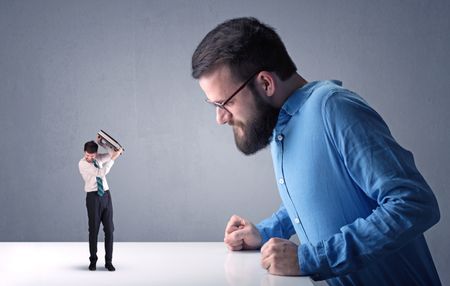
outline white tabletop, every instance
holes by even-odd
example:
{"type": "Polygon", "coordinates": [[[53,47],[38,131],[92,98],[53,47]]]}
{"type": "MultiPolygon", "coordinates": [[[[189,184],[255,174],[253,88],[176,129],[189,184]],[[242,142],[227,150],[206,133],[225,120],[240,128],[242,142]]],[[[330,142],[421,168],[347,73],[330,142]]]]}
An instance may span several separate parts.
{"type": "Polygon", "coordinates": [[[0,243],[0,285],[127,285],[278,285],[289,286],[314,285],[309,277],[286,277],[270,275],[260,265],[260,253],[256,251],[249,251],[229,252],[222,242],[206,243],[114,243],[113,263],[117,270],[113,272],[109,272],[104,269],[104,252],[103,243],[99,243],[99,260],[97,264],[97,271],[91,271],[87,269],[89,262],[88,243],[18,243],[0,243]]]}

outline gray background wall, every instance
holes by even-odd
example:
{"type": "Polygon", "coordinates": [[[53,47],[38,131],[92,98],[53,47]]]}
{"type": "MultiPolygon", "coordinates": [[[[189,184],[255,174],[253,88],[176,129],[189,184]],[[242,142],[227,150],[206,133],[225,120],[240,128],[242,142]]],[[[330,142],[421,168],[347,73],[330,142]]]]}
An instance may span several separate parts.
{"type": "Polygon", "coordinates": [[[269,151],[265,150],[252,157],[245,157],[236,151],[230,127],[216,127],[213,110],[203,103],[203,95],[196,82],[190,78],[190,57],[197,44],[208,31],[223,20],[240,16],[255,16],[275,27],[285,42],[302,75],[309,80],[326,79],[342,79],[345,86],[358,92],[384,117],[398,142],[414,153],[417,165],[435,192],[441,206],[441,222],[425,233],[444,284],[450,284],[450,275],[443,270],[450,262],[449,229],[449,202],[450,116],[448,91],[450,87],[450,6],[448,1],[279,1],[116,1],[10,1],[0,0],[0,241],[87,241],[87,220],[81,179],[77,167],[84,142],[93,138],[99,129],[107,130],[122,142],[126,150],[109,175],[115,210],[116,237],[117,241],[219,241],[223,239],[224,224],[234,212],[256,222],[269,215],[279,204],[269,151]]]}

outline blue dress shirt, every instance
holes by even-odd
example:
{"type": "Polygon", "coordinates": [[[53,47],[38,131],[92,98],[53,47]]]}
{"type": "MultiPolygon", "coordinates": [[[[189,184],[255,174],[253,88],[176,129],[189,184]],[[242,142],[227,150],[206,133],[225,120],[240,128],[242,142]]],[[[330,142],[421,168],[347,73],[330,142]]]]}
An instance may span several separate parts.
{"type": "Polygon", "coordinates": [[[281,108],[278,120],[272,136],[271,147],[274,169],[282,204],[277,212],[257,225],[264,243],[272,237],[289,238],[294,234],[298,235],[300,242],[298,250],[299,265],[303,275],[309,275],[316,280],[326,279],[329,285],[440,285],[439,278],[423,234],[426,230],[439,221],[440,216],[437,202],[430,188],[416,168],[412,154],[403,148],[395,141],[383,119],[358,95],[341,87],[341,83],[337,81],[319,81],[306,84],[291,95],[281,108]]]}

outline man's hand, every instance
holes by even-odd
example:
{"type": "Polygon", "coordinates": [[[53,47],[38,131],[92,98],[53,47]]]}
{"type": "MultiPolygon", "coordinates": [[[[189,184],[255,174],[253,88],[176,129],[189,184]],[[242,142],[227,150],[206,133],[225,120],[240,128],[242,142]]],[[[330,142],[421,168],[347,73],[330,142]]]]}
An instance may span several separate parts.
{"type": "Polygon", "coordinates": [[[261,264],[263,268],[267,270],[270,274],[279,275],[293,276],[300,275],[300,269],[298,261],[298,246],[294,243],[288,240],[277,238],[271,238],[261,249],[262,258],[261,259],[261,264]]]}
{"type": "Polygon", "coordinates": [[[235,251],[245,249],[258,249],[261,245],[262,238],[259,232],[255,226],[251,222],[236,215],[233,215],[228,222],[225,230],[225,234],[224,241],[229,250],[235,251]]]}
{"type": "Polygon", "coordinates": [[[105,145],[104,144],[102,140],[102,138],[98,133],[96,139],[96,140],[99,145],[101,146],[105,145]]]}
{"type": "Polygon", "coordinates": [[[118,158],[123,151],[121,147],[120,149],[118,149],[112,152],[111,156],[111,160],[114,160],[118,158]]]}

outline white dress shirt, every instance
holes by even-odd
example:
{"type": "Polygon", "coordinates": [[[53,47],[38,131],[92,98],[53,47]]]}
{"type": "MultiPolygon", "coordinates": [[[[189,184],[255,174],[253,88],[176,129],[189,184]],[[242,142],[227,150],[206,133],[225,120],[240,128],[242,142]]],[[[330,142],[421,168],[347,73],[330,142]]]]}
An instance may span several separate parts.
{"type": "Polygon", "coordinates": [[[84,157],[79,161],[79,170],[82,177],[85,182],[85,186],[84,188],[85,192],[97,192],[97,181],[96,177],[101,177],[103,182],[103,188],[105,191],[110,189],[107,182],[106,177],[114,163],[114,160],[111,160],[111,155],[106,153],[104,154],[97,154],[96,158],[99,168],[95,167],[93,162],[89,163],[84,157]]]}

